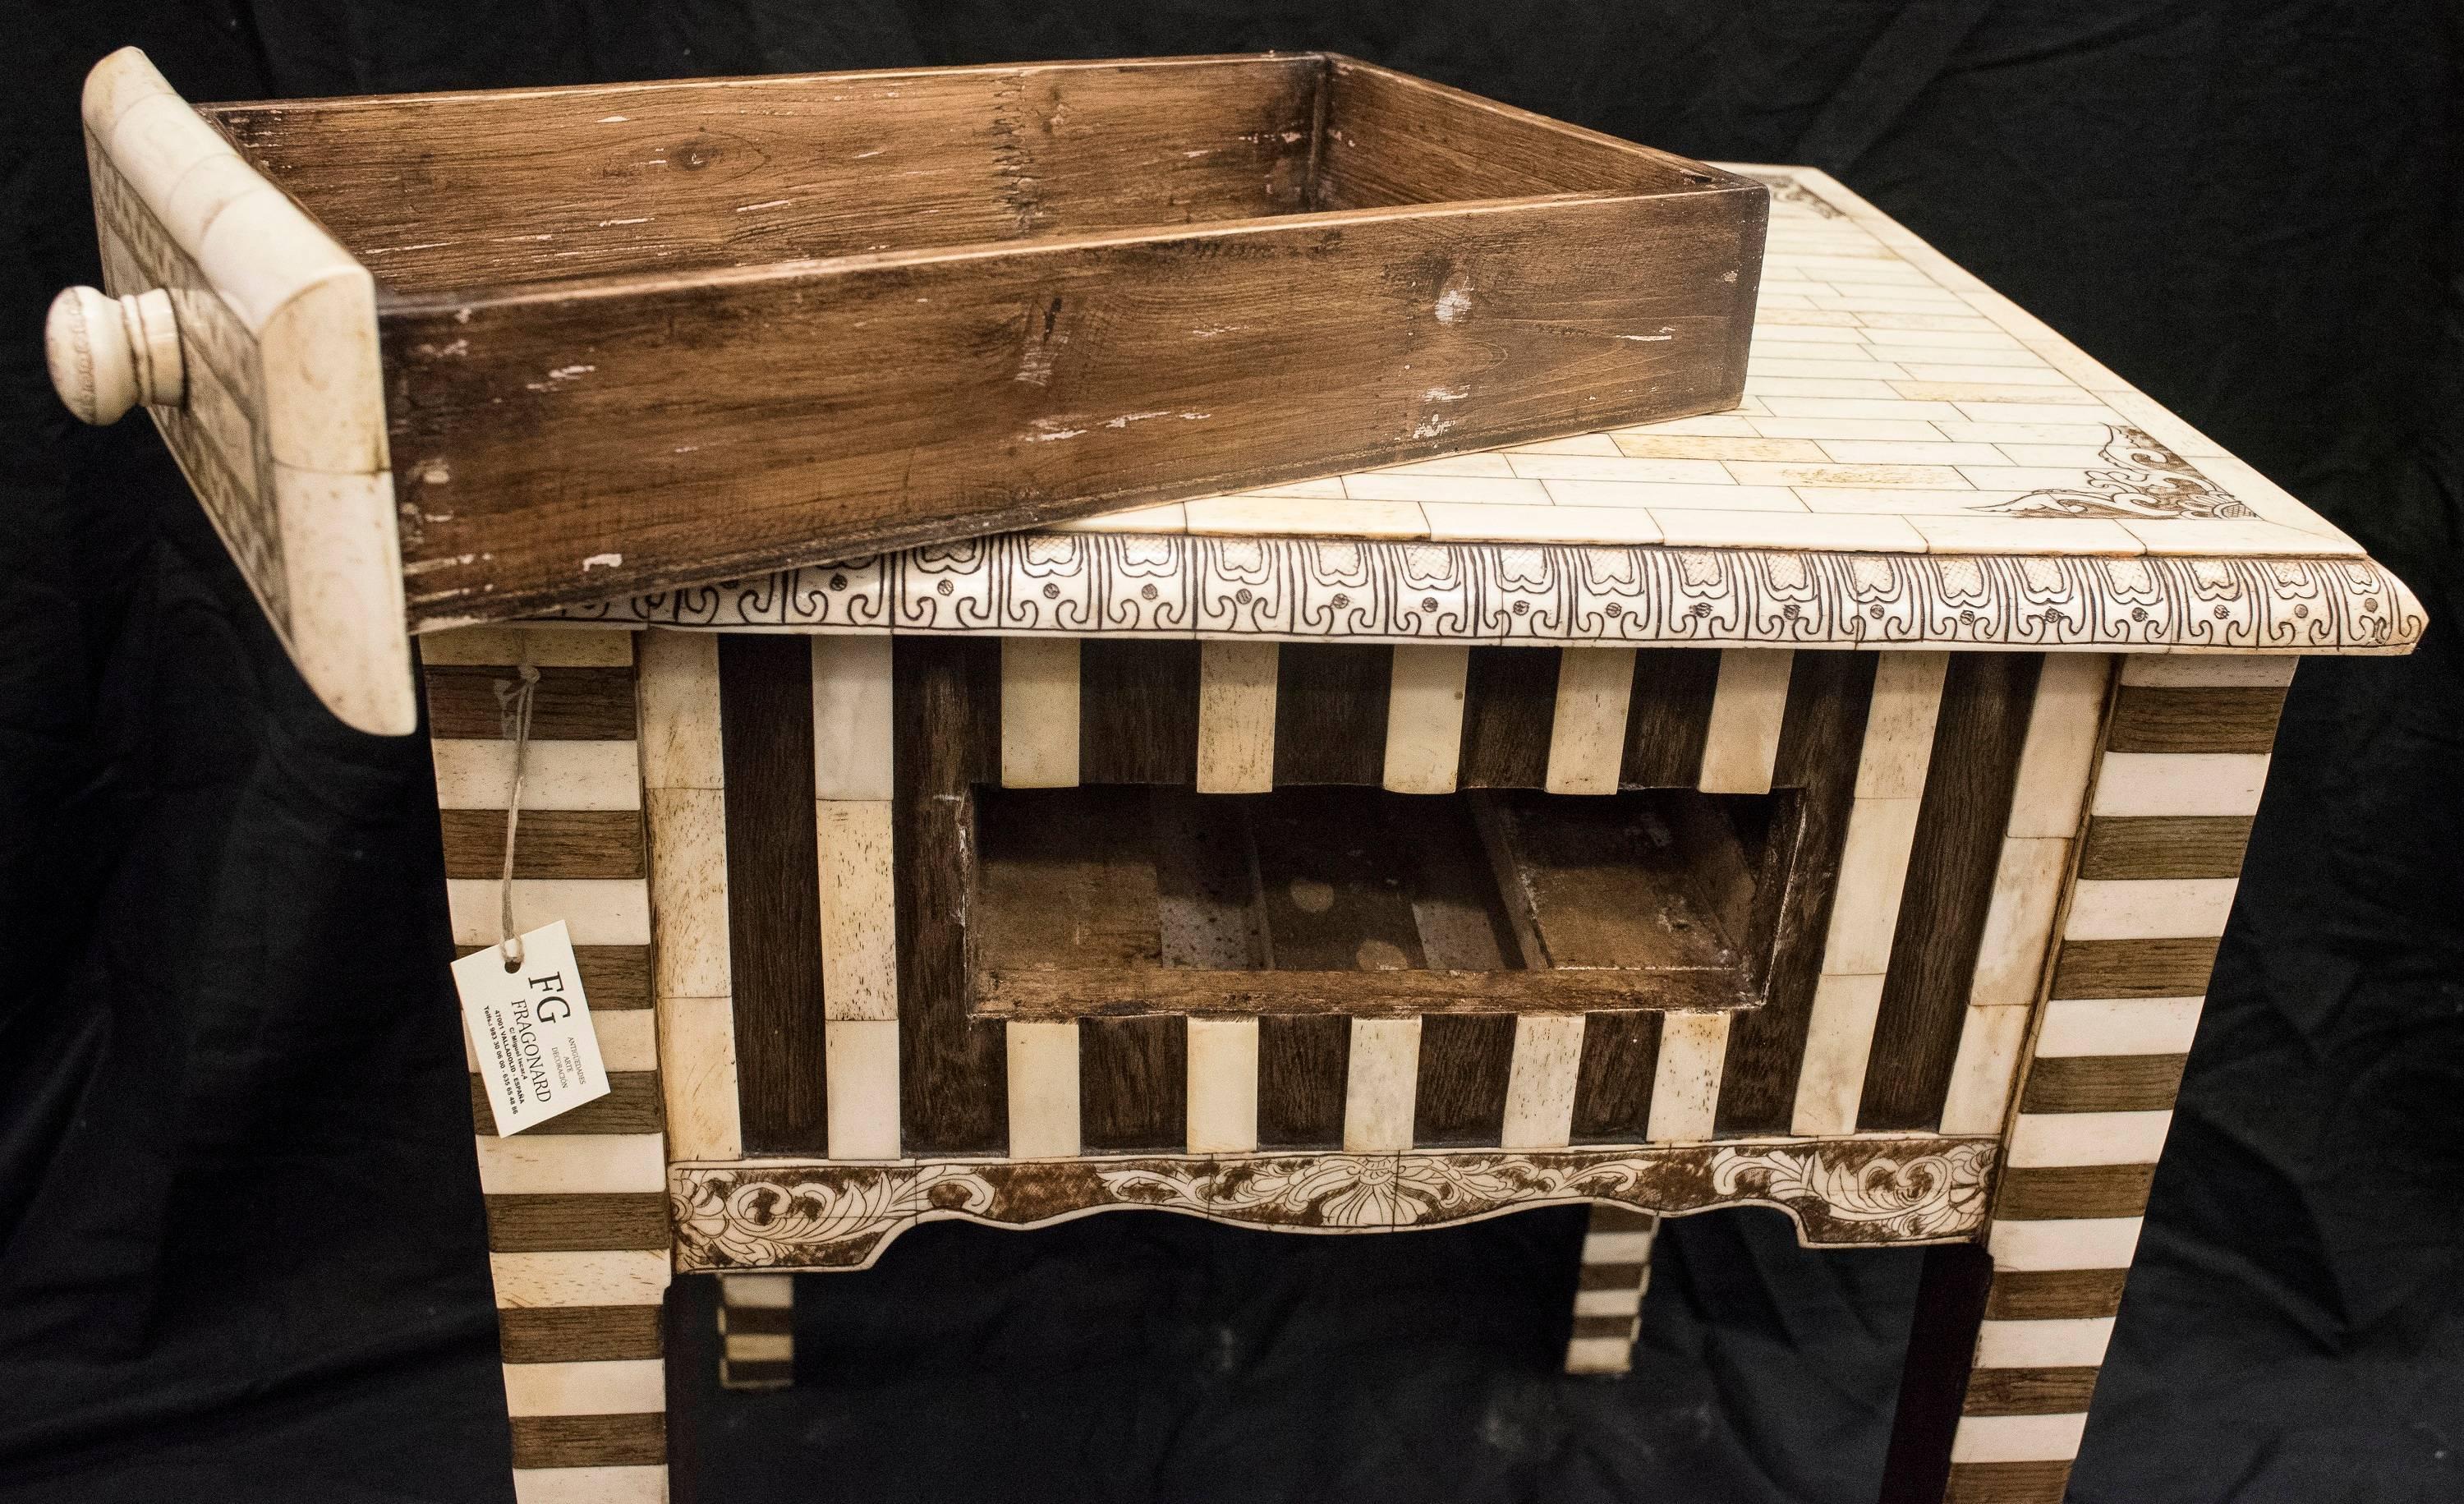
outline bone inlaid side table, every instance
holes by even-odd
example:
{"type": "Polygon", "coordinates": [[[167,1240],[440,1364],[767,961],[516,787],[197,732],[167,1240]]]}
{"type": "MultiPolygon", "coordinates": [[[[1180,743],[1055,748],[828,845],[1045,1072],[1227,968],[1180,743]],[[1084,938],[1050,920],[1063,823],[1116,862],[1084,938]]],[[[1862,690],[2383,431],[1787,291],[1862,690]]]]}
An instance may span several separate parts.
{"type": "Polygon", "coordinates": [[[1782,1207],[1810,1247],[1935,1246],[1886,1486],[1894,1499],[2057,1500],[2079,1437],[2298,654],[2408,652],[2425,624],[2414,598],[2335,529],[1825,176],[1759,168],[1775,200],[1747,402],[1735,411],[613,603],[562,622],[426,638],[428,696],[458,942],[491,943],[511,755],[493,685],[523,662],[540,670],[515,895],[517,922],[570,921],[616,1086],[612,1095],[517,1138],[478,1137],[523,1498],[648,1500],[665,1492],[658,1305],[671,1271],[724,1273],[732,1382],[782,1382],[790,1357],[783,1271],[861,1270],[915,1223],[951,1217],[1019,1228],[1113,1207],[1151,1207],[1299,1232],[1387,1232],[1570,1202],[1595,1205],[1568,1365],[1622,1368],[1658,1217],[1732,1204],[1782,1207]]]}

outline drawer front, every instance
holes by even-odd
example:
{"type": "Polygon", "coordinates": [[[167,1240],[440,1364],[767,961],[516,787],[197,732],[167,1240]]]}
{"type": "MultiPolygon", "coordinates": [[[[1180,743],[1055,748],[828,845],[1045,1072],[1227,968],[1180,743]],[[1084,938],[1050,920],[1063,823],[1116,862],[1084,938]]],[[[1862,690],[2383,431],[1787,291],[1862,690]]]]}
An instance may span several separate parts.
{"type": "Polygon", "coordinates": [[[366,271],[238,155],[227,140],[175,94],[142,54],[127,48],[99,63],[85,86],[83,115],[106,291],[119,298],[166,292],[177,325],[179,398],[147,409],[302,676],[335,714],[360,729],[401,735],[416,726],[378,356],[373,281],[366,271]]]}

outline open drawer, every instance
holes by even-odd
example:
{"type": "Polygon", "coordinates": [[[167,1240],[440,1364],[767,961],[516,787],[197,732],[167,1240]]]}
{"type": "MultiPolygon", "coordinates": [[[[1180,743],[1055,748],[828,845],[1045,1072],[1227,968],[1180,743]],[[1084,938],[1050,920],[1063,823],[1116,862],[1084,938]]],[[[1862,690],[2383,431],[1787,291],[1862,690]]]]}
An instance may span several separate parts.
{"type": "Polygon", "coordinates": [[[406,634],[763,569],[1732,406],[1740,398],[1768,203],[1760,184],[1347,59],[1316,54],[834,75],[191,107],[132,49],[97,66],[83,102],[108,294],[74,289],[55,305],[48,344],[61,392],[90,421],[146,404],[309,682],[351,724],[400,733],[415,723],[406,634]]]}

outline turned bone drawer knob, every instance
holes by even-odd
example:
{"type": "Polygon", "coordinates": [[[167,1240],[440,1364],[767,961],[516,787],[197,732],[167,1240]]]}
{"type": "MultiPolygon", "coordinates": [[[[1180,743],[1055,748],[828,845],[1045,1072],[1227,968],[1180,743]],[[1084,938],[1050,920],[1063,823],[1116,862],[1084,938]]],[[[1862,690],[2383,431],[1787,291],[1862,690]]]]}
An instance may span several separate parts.
{"type": "Polygon", "coordinates": [[[45,326],[45,358],[55,388],[70,410],[85,424],[113,424],[137,404],[176,408],[184,400],[184,367],[173,307],[166,292],[157,289],[118,299],[86,285],[65,289],[51,304],[45,326]]]}

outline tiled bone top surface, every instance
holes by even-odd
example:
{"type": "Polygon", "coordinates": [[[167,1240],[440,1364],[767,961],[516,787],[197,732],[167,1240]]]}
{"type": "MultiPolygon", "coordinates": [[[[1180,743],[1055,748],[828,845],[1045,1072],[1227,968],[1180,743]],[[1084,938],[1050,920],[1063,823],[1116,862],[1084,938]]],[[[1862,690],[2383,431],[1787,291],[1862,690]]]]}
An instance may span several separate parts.
{"type": "Polygon", "coordinates": [[[1052,529],[1255,537],[1326,537],[2015,555],[2360,556],[2361,547],[2276,486],[1827,175],[1806,167],[1739,166],[1772,187],[1770,236],[1744,403],[1737,410],[1086,519],[1052,529]]]}

